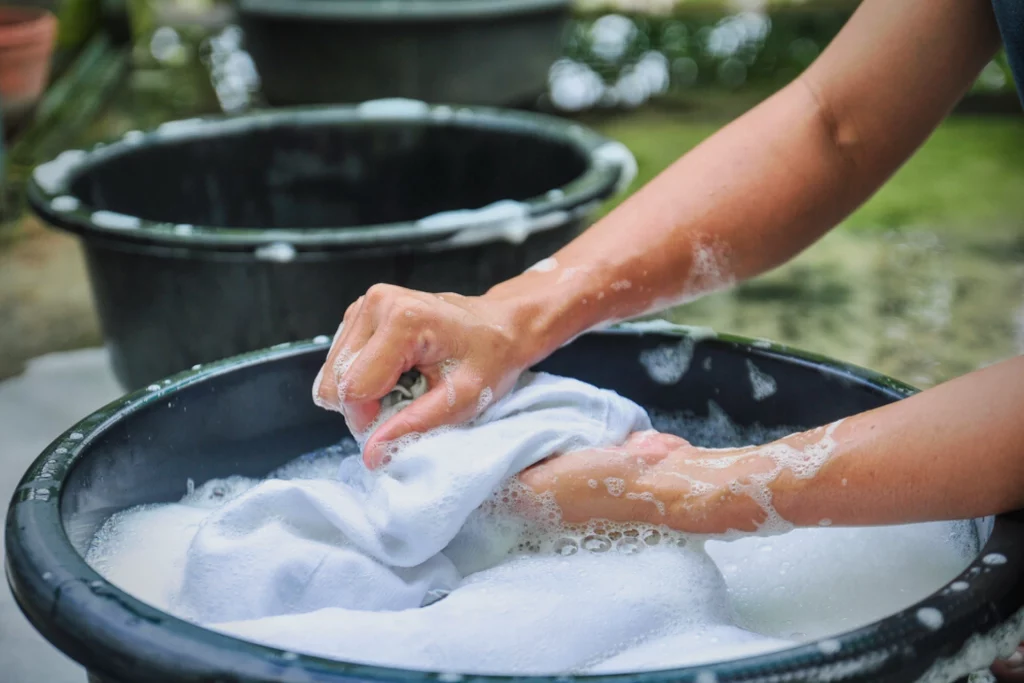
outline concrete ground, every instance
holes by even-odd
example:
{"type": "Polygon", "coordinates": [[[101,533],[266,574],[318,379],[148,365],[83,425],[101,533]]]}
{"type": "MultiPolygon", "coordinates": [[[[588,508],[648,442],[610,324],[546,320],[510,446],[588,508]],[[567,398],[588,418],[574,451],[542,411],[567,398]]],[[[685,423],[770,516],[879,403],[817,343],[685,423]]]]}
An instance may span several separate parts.
{"type": "MultiPolygon", "coordinates": [[[[45,356],[28,363],[24,374],[0,383],[0,496],[5,508],[20,478],[33,460],[46,445],[77,421],[120,395],[122,391],[114,379],[104,349],[87,349],[45,356]]],[[[84,683],[85,675],[81,668],[47,643],[29,624],[17,607],[7,587],[0,589],[0,677],[5,683],[84,683]]],[[[4,536],[0,527],[0,542],[4,536]]]]}
{"type": "Polygon", "coordinates": [[[27,214],[16,225],[0,227],[0,380],[18,374],[29,359],[51,352],[97,346],[102,342],[87,280],[85,265],[78,240],[65,233],[47,229],[35,218],[27,214]]]}

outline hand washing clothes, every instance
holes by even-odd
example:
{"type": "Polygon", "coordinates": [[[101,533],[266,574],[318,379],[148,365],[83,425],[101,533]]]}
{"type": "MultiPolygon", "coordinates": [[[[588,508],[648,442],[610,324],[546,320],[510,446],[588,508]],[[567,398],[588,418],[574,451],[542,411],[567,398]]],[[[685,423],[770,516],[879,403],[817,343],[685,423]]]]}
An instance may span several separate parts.
{"type": "MultiPolygon", "coordinates": [[[[512,514],[494,514],[496,496],[520,495],[506,483],[523,469],[547,457],[576,449],[618,446],[631,432],[651,428],[645,410],[625,398],[577,381],[544,374],[526,374],[510,395],[490,406],[469,426],[429,434],[399,447],[384,470],[368,471],[357,454],[343,460],[333,477],[210,482],[228,502],[187,519],[192,528],[176,535],[185,552],[168,584],[154,588],[151,599],[167,610],[218,631],[285,649],[348,661],[421,670],[518,675],[627,671],[673,667],[777,649],[786,644],[734,628],[724,580],[699,542],[660,536],[593,535],[587,538],[538,539],[534,525],[512,514]]],[[[117,584],[119,557],[129,545],[110,527],[96,536],[107,540],[91,549],[90,557],[117,584]]]]}

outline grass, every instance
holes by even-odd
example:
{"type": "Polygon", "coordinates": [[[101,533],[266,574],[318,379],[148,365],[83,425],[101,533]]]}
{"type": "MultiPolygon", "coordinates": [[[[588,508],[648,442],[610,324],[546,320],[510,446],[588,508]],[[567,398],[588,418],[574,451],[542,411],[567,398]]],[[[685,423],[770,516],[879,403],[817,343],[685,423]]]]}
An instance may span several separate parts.
{"type": "MultiPolygon", "coordinates": [[[[899,228],[909,226],[928,226],[961,234],[980,229],[1019,228],[1024,222],[1024,122],[1020,117],[977,117],[955,116],[946,120],[931,137],[882,189],[846,221],[845,228],[856,231],[899,228]]],[[[716,131],[721,123],[694,120],[691,116],[652,109],[591,122],[601,132],[626,144],[635,154],[640,170],[634,189],[649,180],[680,156],[716,131]]]]}

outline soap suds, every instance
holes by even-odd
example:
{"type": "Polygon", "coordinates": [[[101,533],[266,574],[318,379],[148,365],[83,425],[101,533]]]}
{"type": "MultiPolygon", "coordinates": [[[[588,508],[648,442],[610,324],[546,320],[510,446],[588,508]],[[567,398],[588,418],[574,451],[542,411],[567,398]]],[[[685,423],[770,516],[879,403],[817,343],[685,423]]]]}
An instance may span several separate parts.
{"type": "Polygon", "coordinates": [[[203,118],[194,118],[170,121],[160,124],[156,130],[157,134],[161,137],[183,137],[198,132],[207,125],[203,118]]]}
{"type": "Polygon", "coordinates": [[[748,373],[753,392],[753,398],[757,401],[761,401],[775,394],[777,390],[777,384],[774,378],[761,370],[748,358],[746,362],[748,369],[748,373]]]}
{"type": "Polygon", "coordinates": [[[638,170],[637,162],[631,151],[623,143],[616,141],[608,141],[599,146],[592,154],[593,159],[598,165],[615,166],[620,170],[615,186],[615,192],[620,193],[626,190],[636,177],[638,170]]]}
{"type": "Polygon", "coordinates": [[[1024,608],[1002,624],[985,633],[977,633],[969,638],[956,656],[939,659],[918,679],[917,683],[947,683],[958,680],[974,672],[987,668],[997,659],[1004,659],[1012,654],[1024,638],[1024,608]]]}
{"type": "MultiPolygon", "coordinates": [[[[822,639],[817,648],[826,655],[840,655],[839,641],[827,639],[910,605],[949,582],[965,565],[977,548],[962,546],[953,530],[964,528],[962,523],[855,529],[802,529],[781,536],[745,538],[730,542],[707,541],[707,551],[721,570],[740,626],[774,637],[806,642],[822,639]]],[[[104,524],[86,555],[90,564],[118,586],[163,609],[172,609],[173,596],[167,590],[195,530],[210,511],[243,494],[259,482],[245,477],[230,477],[198,484],[185,482],[181,503],[148,506],[118,513],[104,524]]],[[[641,559],[654,552],[704,545],[698,540],[658,526],[595,521],[584,525],[563,525],[551,496],[537,496],[513,478],[481,509],[488,514],[512,514],[526,498],[548,524],[538,524],[535,531],[522,534],[509,562],[520,554],[549,554],[565,558],[593,558],[602,562],[641,559]]],[[[712,403],[707,417],[652,412],[656,429],[677,434],[704,448],[719,448],[769,442],[794,431],[794,427],[739,426],[712,403]]],[[[359,452],[354,442],[350,442],[302,457],[271,474],[271,478],[336,479],[344,460],[359,452]]],[[[783,462],[801,472],[810,472],[829,449],[819,442],[798,452],[762,456],[774,463],[783,462]]],[[[622,479],[586,480],[587,487],[614,489],[631,498],[622,479]]],[[[661,663],[672,667],[671,656],[686,657],[686,653],[668,651],[661,663]]],[[[665,591],[699,589],[666,582],[665,591]]],[[[702,683],[716,680],[706,670],[696,677],[702,683]]],[[[824,431],[821,441],[829,439],[834,425],[824,431]]],[[[985,667],[985,661],[969,670],[985,667]]]]}
{"type": "Polygon", "coordinates": [[[758,525],[758,533],[769,534],[784,533],[793,529],[792,524],[781,517],[772,504],[771,484],[786,470],[798,479],[813,478],[824,464],[829,460],[837,445],[832,434],[842,422],[842,419],[827,426],[819,440],[799,448],[783,443],[771,443],[735,455],[700,458],[685,461],[690,465],[712,469],[745,466],[749,471],[730,482],[729,489],[734,495],[746,495],[759,505],[766,517],[758,525]]]}
{"type": "Polygon", "coordinates": [[[93,213],[91,217],[93,223],[100,227],[104,228],[124,230],[135,229],[139,228],[141,224],[141,220],[137,217],[106,210],[101,210],[93,213]]]}
{"type": "Polygon", "coordinates": [[[831,656],[837,654],[841,649],[841,645],[839,641],[834,639],[824,639],[818,642],[818,648],[824,655],[831,656]]]}
{"type": "Polygon", "coordinates": [[[604,479],[604,483],[607,490],[610,495],[617,497],[621,496],[624,492],[626,487],[625,481],[620,478],[610,477],[604,479]]]}
{"type": "Polygon", "coordinates": [[[456,402],[456,393],[452,375],[459,368],[459,361],[456,359],[447,359],[440,364],[439,369],[440,375],[446,386],[447,402],[449,407],[453,407],[456,402]]]}
{"type": "Polygon", "coordinates": [[[651,379],[660,384],[667,385],[677,384],[688,371],[693,355],[695,343],[691,337],[682,337],[679,341],[673,344],[664,344],[651,349],[644,349],[639,356],[639,361],[646,371],[651,379]]]}
{"type": "Polygon", "coordinates": [[[86,159],[87,153],[81,150],[66,150],[50,161],[37,166],[33,172],[33,177],[37,184],[47,193],[54,194],[64,189],[68,178],[72,171],[86,159]]]}
{"type": "Polygon", "coordinates": [[[490,387],[486,387],[482,390],[478,400],[476,414],[478,415],[483,413],[493,400],[493,392],[490,387]]]}
{"type": "Polygon", "coordinates": [[[416,223],[417,227],[430,231],[457,231],[446,241],[453,246],[471,246],[501,240],[514,244],[522,244],[532,232],[549,227],[562,221],[561,211],[534,218],[530,216],[528,206],[522,202],[511,200],[501,200],[481,208],[445,211],[419,219],[416,223]]]}
{"type": "Polygon", "coordinates": [[[430,112],[430,106],[422,101],[404,98],[385,98],[360,103],[356,108],[359,115],[367,118],[382,119],[418,119],[425,118],[430,112]]]}
{"type": "Polygon", "coordinates": [[[727,288],[735,283],[736,279],[731,266],[731,250],[723,241],[715,239],[704,241],[698,239],[693,243],[690,269],[679,299],[675,302],[676,304],[688,302],[707,294],[727,288]]]}
{"type": "Polygon", "coordinates": [[[942,614],[938,609],[930,607],[918,609],[916,616],[918,621],[927,628],[933,631],[937,631],[942,627],[944,620],[942,614]]]}
{"type": "Polygon", "coordinates": [[[63,195],[54,198],[51,202],[50,205],[53,210],[64,213],[75,211],[80,207],[80,202],[76,197],[68,195],[63,195]]]}
{"type": "Polygon", "coordinates": [[[663,502],[659,500],[650,492],[645,492],[637,493],[631,492],[626,494],[627,499],[639,500],[651,503],[656,507],[661,516],[665,516],[666,512],[666,508],[663,502]]]}
{"type": "Polygon", "coordinates": [[[133,145],[141,143],[144,140],[145,136],[141,131],[136,130],[132,130],[125,133],[121,138],[121,142],[129,145],[133,145]]]}
{"type": "Polygon", "coordinates": [[[553,257],[548,257],[538,262],[529,268],[527,272],[550,272],[558,267],[558,261],[553,257]]]}
{"type": "Polygon", "coordinates": [[[295,248],[292,244],[285,242],[275,242],[270,244],[261,246],[255,249],[254,254],[257,260],[281,263],[287,263],[294,260],[297,253],[295,248]]]}

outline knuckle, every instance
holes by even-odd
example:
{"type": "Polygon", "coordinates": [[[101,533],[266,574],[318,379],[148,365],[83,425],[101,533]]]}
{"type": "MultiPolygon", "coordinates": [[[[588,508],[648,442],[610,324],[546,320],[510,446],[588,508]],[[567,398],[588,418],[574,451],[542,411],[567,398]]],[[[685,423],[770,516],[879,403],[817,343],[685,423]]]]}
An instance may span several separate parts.
{"type": "Polygon", "coordinates": [[[415,325],[423,322],[429,314],[426,305],[418,299],[408,296],[404,296],[397,299],[390,312],[390,316],[395,320],[404,324],[415,325]]]}
{"type": "Polygon", "coordinates": [[[366,300],[372,304],[376,304],[381,302],[388,298],[395,288],[394,286],[382,283],[378,283],[369,288],[365,296],[366,300]]]}
{"type": "Polygon", "coordinates": [[[350,321],[359,311],[366,297],[362,296],[347,307],[343,319],[346,322],[350,321]]]}

